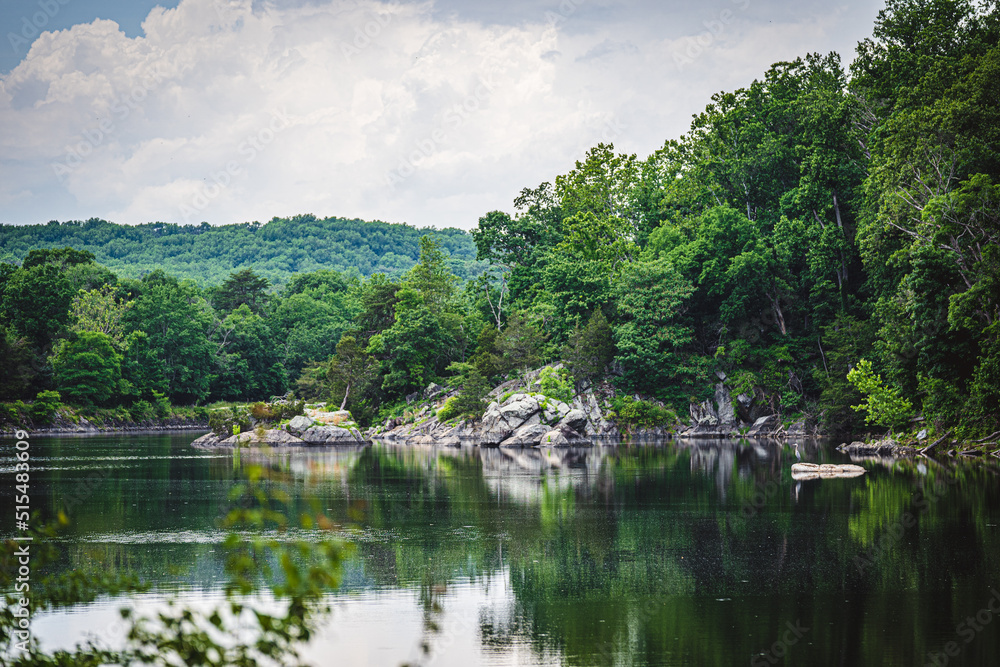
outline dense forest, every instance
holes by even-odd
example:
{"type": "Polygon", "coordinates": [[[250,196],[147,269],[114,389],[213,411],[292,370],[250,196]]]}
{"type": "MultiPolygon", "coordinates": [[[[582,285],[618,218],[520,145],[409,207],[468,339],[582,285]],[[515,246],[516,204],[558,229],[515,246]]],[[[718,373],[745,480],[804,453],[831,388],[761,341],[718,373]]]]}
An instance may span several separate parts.
{"type": "Polygon", "coordinates": [[[158,222],[133,226],[116,224],[98,219],[22,226],[0,225],[0,262],[19,263],[34,249],[53,249],[68,247],[93,253],[96,261],[122,277],[135,278],[157,268],[180,279],[189,279],[203,285],[220,285],[231,271],[250,268],[276,285],[284,285],[293,274],[328,269],[359,277],[380,273],[397,277],[415,264],[419,254],[418,240],[421,236],[432,234],[449,255],[451,269],[464,279],[478,275],[485,267],[475,260],[476,249],[468,233],[455,229],[416,228],[407,225],[336,218],[319,219],[312,215],[299,215],[289,219],[275,218],[263,225],[257,222],[216,226],[204,222],[199,225],[182,225],[158,222]]]}
{"type": "Polygon", "coordinates": [[[464,386],[460,411],[474,414],[487,383],[548,361],[564,360],[574,382],[609,376],[619,392],[665,403],[682,415],[690,402],[708,397],[717,378],[775,412],[814,415],[831,434],[875,428],[907,429],[921,415],[919,426],[972,438],[1000,429],[1000,85],[1000,6],[957,0],[890,0],[846,70],[837,54],[813,54],[774,66],[744,89],[716,94],[685,135],[642,159],[599,144],[565,174],[519,193],[510,212],[488,211],[471,234],[404,227],[305,217],[221,228],[147,225],[129,229],[101,221],[0,228],[0,250],[9,261],[0,267],[0,399],[58,398],[85,406],[146,411],[158,401],[181,403],[259,399],[291,389],[303,396],[343,402],[363,424],[383,417],[433,380],[464,386]]]}

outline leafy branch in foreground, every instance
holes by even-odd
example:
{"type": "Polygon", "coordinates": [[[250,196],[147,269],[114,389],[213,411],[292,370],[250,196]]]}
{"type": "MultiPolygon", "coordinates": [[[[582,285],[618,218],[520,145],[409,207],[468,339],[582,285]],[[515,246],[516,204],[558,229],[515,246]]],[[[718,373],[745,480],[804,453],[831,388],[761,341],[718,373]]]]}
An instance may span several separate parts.
{"type": "MultiPolygon", "coordinates": [[[[14,654],[7,664],[14,666],[61,665],[85,666],[115,664],[235,666],[303,664],[298,653],[330,610],[323,596],[340,584],[341,562],[348,547],[343,541],[320,534],[320,540],[285,539],[291,525],[292,501],[288,494],[265,479],[265,469],[255,466],[246,469],[246,481],[233,487],[228,498],[234,504],[221,523],[230,533],[223,544],[229,578],[225,588],[226,602],[206,613],[171,600],[155,617],[137,616],[125,607],[120,612],[128,627],[123,647],[111,648],[91,640],[72,649],[46,652],[33,637],[26,652],[14,654]],[[264,587],[270,595],[261,595],[264,587]]],[[[91,582],[65,582],[65,576],[44,576],[31,591],[33,611],[92,600],[96,593],[115,593],[143,588],[138,582],[114,582],[89,575],[91,582]]],[[[7,594],[4,614],[0,614],[0,640],[5,648],[10,646],[19,620],[9,611],[14,608],[14,594],[7,594]]],[[[298,517],[297,527],[307,531],[329,532],[336,526],[314,507],[298,517]]],[[[45,562],[51,562],[57,555],[51,540],[67,522],[64,517],[37,530],[39,541],[48,539],[41,552],[45,562]]],[[[12,563],[18,544],[8,540],[0,550],[0,565],[12,563]]],[[[4,567],[0,576],[0,586],[9,587],[13,568],[4,567]]]]}

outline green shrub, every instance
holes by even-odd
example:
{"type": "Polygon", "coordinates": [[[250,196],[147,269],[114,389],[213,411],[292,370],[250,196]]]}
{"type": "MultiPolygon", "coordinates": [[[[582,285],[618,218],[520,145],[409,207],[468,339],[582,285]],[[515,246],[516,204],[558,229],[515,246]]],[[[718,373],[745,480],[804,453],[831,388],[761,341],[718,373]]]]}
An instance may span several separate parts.
{"type": "Polygon", "coordinates": [[[275,418],[275,413],[270,406],[262,402],[255,402],[250,409],[250,414],[254,420],[263,421],[271,420],[275,418]]]}
{"type": "Polygon", "coordinates": [[[215,435],[221,438],[227,438],[233,435],[251,430],[249,413],[245,407],[240,407],[234,406],[228,409],[223,408],[209,412],[209,427],[215,435]]]}
{"type": "Polygon", "coordinates": [[[25,408],[23,402],[17,401],[16,403],[8,404],[0,404],[0,423],[8,423],[17,426],[23,423],[23,419],[22,415],[25,408]]]}
{"type": "Polygon", "coordinates": [[[450,397],[445,402],[442,408],[438,411],[437,416],[440,422],[444,422],[456,417],[460,416],[460,410],[457,397],[450,397]]]}
{"type": "Polygon", "coordinates": [[[562,368],[556,370],[551,367],[547,367],[541,371],[539,376],[541,393],[546,396],[567,403],[571,402],[575,394],[574,380],[572,375],[566,369],[562,368]]]}
{"type": "Polygon", "coordinates": [[[662,425],[676,421],[677,417],[673,411],[650,402],[636,399],[628,395],[615,397],[611,403],[619,422],[632,426],[650,427],[662,425]]]}
{"type": "Polygon", "coordinates": [[[154,399],[153,405],[156,417],[160,419],[165,419],[171,415],[171,405],[168,397],[161,393],[155,390],[152,391],[154,399]]]}
{"type": "Polygon", "coordinates": [[[152,404],[144,400],[140,400],[133,404],[129,410],[131,421],[140,422],[152,419],[156,416],[156,412],[152,404]]]}
{"type": "Polygon", "coordinates": [[[292,418],[304,414],[305,408],[305,400],[295,401],[293,397],[285,404],[276,404],[269,407],[273,411],[275,421],[280,421],[292,418]]]}
{"type": "Polygon", "coordinates": [[[33,422],[44,424],[51,423],[57,411],[63,408],[60,392],[54,391],[43,391],[38,393],[35,400],[28,409],[29,415],[33,422]]]}
{"type": "Polygon", "coordinates": [[[461,390],[457,396],[447,399],[444,405],[438,413],[438,419],[443,422],[458,417],[479,418],[485,410],[486,406],[484,399],[490,388],[484,376],[475,368],[471,368],[465,377],[461,390]]]}

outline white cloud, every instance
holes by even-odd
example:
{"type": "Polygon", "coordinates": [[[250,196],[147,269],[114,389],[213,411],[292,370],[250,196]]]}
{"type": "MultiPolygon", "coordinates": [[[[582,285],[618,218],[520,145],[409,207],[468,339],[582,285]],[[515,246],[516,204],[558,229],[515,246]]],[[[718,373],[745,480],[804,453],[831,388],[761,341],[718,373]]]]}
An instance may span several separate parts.
{"type": "Polygon", "coordinates": [[[507,208],[518,191],[564,172],[597,141],[613,140],[620,149],[644,154],[683,132],[714,91],[745,85],[775,60],[834,47],[851,15],[834,8],[823,14],[768,23],[732,7],[733,18],[681,67],[675,59],[720,12],[676,9],[690,36],[666,29],[668,14],[615,13],[614,5],[583,6],[554,25],[546,12],[524,9],[523,20],[507,23],[481,21],[423,3],[321,1],[280,5],[242,0],[183,0],[174,10],[154,9],[143,24],[144,36],[129,39],[113,21],[100,20],[40,36],[21,65],[0,78],[0,221],[18,223],[97,216],[125,223],[153,221],[230,223],[306,212],[468,228],[489,209],[507,208]],[[648,24],[664,21],[660,35],[648,24]]]}

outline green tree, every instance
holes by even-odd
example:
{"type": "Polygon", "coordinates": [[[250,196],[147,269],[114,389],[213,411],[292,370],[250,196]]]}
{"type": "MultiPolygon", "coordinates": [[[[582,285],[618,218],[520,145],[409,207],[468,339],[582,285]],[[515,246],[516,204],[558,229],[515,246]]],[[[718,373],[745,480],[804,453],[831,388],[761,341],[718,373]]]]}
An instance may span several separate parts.
{"type": "Polygon", "coordinates": [[[124,339],[124,315],[134,304],[119,297],[117,287],[108,283],[101,287],[90,291],[81,291],[74,297],[70,313],[71,329],[76,332],[95,331],[106,334],[117,345],[121,345],[124,339]]]}
{"type": "Polygon", "coordinates": [[[378,362],[374,357],[365,353],[353,336],[346,335],[341,338],[336,347],[336,354],[328,361],[327,379],[329,383],[331,397],[342,395],[340,406],[341,411],[348,405],[348,401],[353,388],[356,403],[363,397],[367,388],[377,375],[379,367],[378,362]]]}
{"type": "Polygon", "coordinates": [[[575,326],[563,351],[563,357],[573,375],[578,381],[591,380],[600,376],[614,357],[616,352],[611,327],[601,308],[596,308],[591,315],[586,326],[581,329],[579,323],[575,326]]]}
{"type": "Polygon", "coordinates": [[[639,262],[629,267],[615,287],[614,294],[619,312],[619,321],[614,327],[614,339],[618,352],[616,359],[624,368],[623,387],[627,391],[644,391],[658,394],[683,378],[680,350],[692,339],[692,329],[683,319],[687,300],[694,289],[666,260],[659,259],[651,262],[639,262]]]}
{"type": "Polygon", "coordinates": [[[499,334],[494,341],[494,347],[495,351],[492,358],[492,364],[502,374],[517,371],[525,372],[540,365],[544,358],[544,347],[548,337],[540,331],[524,313],[517,313],[508,320],[507,325],[499,334]]]}
{"type": "Polygon", "coordinates": [[[395,307],[399,300],[397,293],[400,288],[399,283],[390,279],[383,274],[375,274],[362,285],[360,296],[360,312],[355,316],[354,320],[359,340],[367,341],[370,337],[392,327],[396,320],[395,307]]]}
{"type": "Polygon", "coordinates": [[[438,418],[443,422],[457,417],[480,418],[485,411],[487,406],[484,400],[491,388],[487,380],[474,365],[461,362],[453,362],[447,369],[454,374],[452,382],[460,387],[459,394],[449,399],[438,413],[438,418]]]}
{"type": "Polygon", "coordinates": [[[43,263],[6,271],[0,277],[0,315],[4,321],[29,340],[36,351],[42,351],[48,348],[69,324],[69,311],[74,293],[68,280],[58,266],[43,263]]]}
{"type": "Polygon", "coordinates": [[[0,326],[0,399],[9,400],[27,396],[29,388],[36,374],[32,366],[33,355],[28,338],[17,334],[12,328],[5,326],[0,326]]]}
{"type": "Polygon", "coordinates": [[[586,158],[566,175],[557,177],[555,187],[564,217],[562,223],[564,237],[558,249],[573,256],[600,263],[605,271],[613,275],[635,258],[639,250],[636,239],[639,232],[640,214],[634,198],[639,176],[639,168],[635,155],[616,155],[612,144],[602,143],[588,151],[586,158]]]}
{"type": "Polygon", "coordinates": [[[871,362],[865,359],[860,359],[856,367],[849,372],[847,378],[865,397],[865,403],[851,407],[857,411],[865,413],[866,424],[876,424],[893,428],[903,425],[912,413],[912,406],[910,402],[900,396],[898,390],[884,384],[881,377],[873,371],[871,362]]]}
{"type": "Polygon", "coordinates": [[[408,273],[404,284],[418,292],[423,298],[424,305],[437,315],[454,308],[453,304],[459,279],[451,271],[447,262],[447,256],[441,249],[434,237],[428,235],[420,238],[420,260],[408,273]]]}
{"type": "Polygon", "coordinates": [[[157,269],[129,287],[135,296],[135,304],[127,313],[125,322],[127,330],[143,331],[147,336],[149,347],[156,353],[157,366],[163,370],[163,384],[170,399],[176,403],[190,403],[207,399],[213,378],[214,358],[219,347],[209,340],[212,318],[207,304],[193,284],[179,281],[157,269]]]}
{"type": "Polygon", "coordinates": [[[419,292],[409,287],[402,287],[397,294],[399,300],[396,306],[396,321],[381,337],[382,347],[382,366],[386,373],[381,387],[392,396],[401,396],[413,391],[423,389],[432,379],[440,374],[451,360],[455,350],[455,341],[450,337],[438,318],[424,302],[423,297],[419,292]]]}
{"type": "Polygon", "coordinates": [[[266,291],[270,284],[267,279],[257,275],[252,269],[248,268],[233,273],[212,293],[212,302],[217,309],[226,312],[232,312],[244,304],[254,313],[261,313],[268,304],[269,299],[266,291]]]}
{"type": "Polygon", "coordinates": [[[126,399],[137,400],[154,401],[157,395],[163,396],[168,390],[164,360],[157,349],[151,344],[149,335],[142,331],[132,331],[124,340],[121,365],[122,373],[121,393],[126,399]]]}
{"type": "Polygon", "coordinates": [[[287,375],[281,360],[280,348],[275,341],[270,327],[265,319],[253,312],[247,304],[241,304],[223,320],[216,334],[216,341],[219,347],[217,359],[218,371],[214,376],[212,391],[214,395],[227,400],[258,400],[285,393],[287,385],[287,375]]]}
{"type": "Polygon", "coordinates": [[[68,401],[84,406],[102,406],[110,404],[117,397],[121,380],[121,355],[116,352],[111,337],[103,333],[94,331],[81,331],[71,338],[61,342],[56,348],[52,361],[55,387],[68,401]]]}

